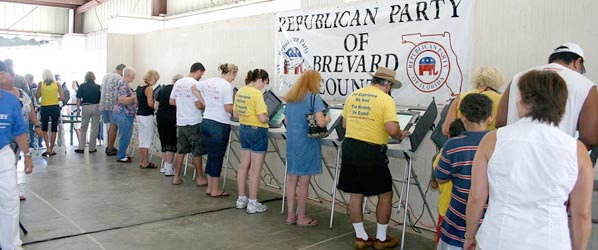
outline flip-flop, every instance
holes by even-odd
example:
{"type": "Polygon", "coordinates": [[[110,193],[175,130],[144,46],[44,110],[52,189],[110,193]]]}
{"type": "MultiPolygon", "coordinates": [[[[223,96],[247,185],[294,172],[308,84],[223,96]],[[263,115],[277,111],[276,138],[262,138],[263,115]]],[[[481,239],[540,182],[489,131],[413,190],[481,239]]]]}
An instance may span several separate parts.
{"type": "Polygon", "coordinates": [[[197,184],[196,182],[196,186],[199,187],[207,187],[208,185],[208,183],[202,184],[197,184]]]}
{"type": "Polygon", "coordinates": [[[300,227],[310,227],[319,225],[319,223],[316,219],[312,219],[306,224],[301,224],[297,223],[296,225],[300,227]]]}
{"type": "Polygon", "coordinates": [[[214,195],[210,195],[211,198],[219,198],[226,197],[230,196],[229,192],[228,194],[224,189],[220,194],[213,196],[214,195]]]}
{"type": "Polygon", "coordinates": [[[296,217],[294,221],[290,221],[289,223],[289,221],[285,221],[285,225],[293,225],[297,223],[297,220],[296,217]]]}
{"type": "Polygon", "coordinates": [[[180,185],[184,182],[183,181],[182,179],[179,179],[178,182],[175,182],[173,179],[172,185],[180,185]]]}
{"type": "Polygon", "coordinates": [[[146,168],[150,169],[154,169],[158,167],[153,163],[151,161],[146,168]]]}

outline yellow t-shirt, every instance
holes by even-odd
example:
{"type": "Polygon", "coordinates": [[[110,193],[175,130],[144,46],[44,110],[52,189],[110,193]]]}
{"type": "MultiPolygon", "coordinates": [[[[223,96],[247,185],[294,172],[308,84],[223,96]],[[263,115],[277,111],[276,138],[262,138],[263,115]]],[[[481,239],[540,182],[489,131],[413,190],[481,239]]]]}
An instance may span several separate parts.
{"type": "Polygon", "coordinates": [[[54,81],[50,85],[46,85],[46,83],[42,81],[39,85],[39,88],[41,88],[41,106],[46,106],[59,105],[58,90],[58,83],[54,81]]]}
{"type": "Polygon", "coordinates": [[[244,125],[260,127],[268,128],[268,123],[263,123],[259,120],[258,115],[261,114],[267,114],[267,109],[262,92],[257,89],[257,88],[249,86],[245,86],[238,90],[235,96],[233,110],[239,114],[239,118],[240,124],[244,125]]]}
{"type": "Polygon", "coordinates": [[[497,93],[496,92],[492,90],[488,90],[480,92],[479,90],[475,89],[460,94],[459,103],[458,101],[457,110],[457,118],[461,118],[461,113],[459,110],[462,101],[468,94],[475,93],[479,93],[484,95],[488,97],[492,100],[493,103],[492,108],[492,115],[493,119],[491,123],[489,124],[487,128],[489,131],[496,130],[495,121],[496,121],[496,117],[498,110],[498,106],[501,98],[501,94],[497,93]]]}
{"type": "MultiPolygon", "coordinates": [[[[450,204],[452,189],[453,186],[452,181],[448,180],[450,181],[443,183],[439,183],[439,187],[440,195],[438,201],[438,209],[439,215],[440,215],[444,217],[448,208],[450,204]]],[[[433,170],[437,167],[441,154],[438,154],[435,159],[433,163],[433,170]]]]}
{"type": "Polygon", "coordinates": [[[371,85],[358,90],[348,97],[345,103],[342,115],[346,120],[347,127],[345,136],[351,138],[376,144],[387,144],[389,137],[385,125],[386,122],[398,122],[395,104],[392,98],[377,87],[371,85]]]}

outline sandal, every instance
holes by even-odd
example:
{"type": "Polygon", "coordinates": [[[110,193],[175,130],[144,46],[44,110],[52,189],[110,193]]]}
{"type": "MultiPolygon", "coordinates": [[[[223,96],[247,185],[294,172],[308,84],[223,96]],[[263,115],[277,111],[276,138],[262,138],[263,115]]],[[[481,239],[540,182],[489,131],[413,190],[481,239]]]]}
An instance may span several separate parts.
{"type": "Polygon", "coordinates": [[[285,225],[292,225],[297,223],[297,218],[295,217],[294,221],[285,221],[285,225]]]}
{"type": "Polygon", "coordinates": [[[310,221],[306,224],[301,224],[297,223],[296,225],[300,227],[308,227],[315,226],[319,225],[319,222],[315,219],[310,219],[310,221]]]}
{"type": "Polygon", "coordinates": [[[222,190],[222,192],[220,194],[216,195],[210,195],[211,198],[218,198],[227,197],[231,195],[224,190],[222,190]]]}
{"type": "Polygon", "coordinates": [[[149,163],[147,164],[149,165],[144,166],[140,164],[139,167],[142,169],[154,169],[158,167],[153,163],[151,162],[149,163]]]}
{"type": "Polygon", "coordinates": [[[184,182],[183,181],[182,179],[178,179],[178,181],[176,181],[173,179],[172,185],[180,185],[184,182]]]}

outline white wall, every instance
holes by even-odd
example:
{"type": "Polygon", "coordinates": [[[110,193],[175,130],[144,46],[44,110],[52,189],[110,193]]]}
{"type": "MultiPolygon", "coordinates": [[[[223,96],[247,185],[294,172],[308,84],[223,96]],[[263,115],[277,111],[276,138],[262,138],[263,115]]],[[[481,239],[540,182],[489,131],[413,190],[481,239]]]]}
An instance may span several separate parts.
{"type": "MultiPolygon", "coordinates": [[[[598,80],[598,49],[592,48],[598,37],[598,18],[593,17],[591,11],[580,11],[598,9],[598,1],[584,0],[575,1],[507,0],[499,1],[482,0],[476,1],[474,25],[473,58],[473,68],[484,65],[493,65],[502,69],[508,79],[515,73],[533,66],[545,63],[551,50],[561,42],[574,41],[580,44],[586,51],[586,65],[590,79],[598,80]]],[[[256,16],[165,30],[132,36],[122,35],[108,35],[108,69],[112,69],[118,63],[126,63],[136,67],[140,74],[150,69],[156,69],[162,76],[161,82],[168,82],[172,75],[178,73],[185,74],[192,63],[198,61],[204,63],[207,69],[205,77],[218,76],[217,64],[229,62],[239,65],[240,72],[234,84],[238,86],[242,85],[244,72],[253,68],[263,68],[270,72],[274,73],[274,17],[271,13],[256,16]]],[[[431,158],[436,153],[431,143],[427,141],[419,152],[414,166],[421,182],[427,185],[431,172],[431,158]]],[[[345,5],[344,1],[336,0],[324,0],[310,1],[306,0],[301,3],[306,8],[317,8],[333,4],[345,5]]],[[[420,196],[413,187],[411,194],[413,211],[418,215],[423,205],[420,196]]],[[[269,153],[268,161],[276,170],[276,175],[282,177],[283,164],[269,153]]],[[[391,160],[391,170],[394,176],[401,176],[403,161],[391,160]]],[[[330,189],[331,181],[327,173],[315,178],[326,190],[330,189]]],[[[429,191],[428,198],[436,217],[436,202],[438,193],[429,191]]],[[[329,159],[335,154],[327,148],[325,154],[329,159]]],[[[423,223],[430,225],[431,221],[424,214],[423,223]]]]}
{"type": "Polygon", "coordinates": [[[82,15],[82,29],[83,33],[88,33],[107,29],[108,20],[119,15],[126,14],[141,16],[151,16],[152,10],[152,0],[109,0],[89,10],[82,15]]]}

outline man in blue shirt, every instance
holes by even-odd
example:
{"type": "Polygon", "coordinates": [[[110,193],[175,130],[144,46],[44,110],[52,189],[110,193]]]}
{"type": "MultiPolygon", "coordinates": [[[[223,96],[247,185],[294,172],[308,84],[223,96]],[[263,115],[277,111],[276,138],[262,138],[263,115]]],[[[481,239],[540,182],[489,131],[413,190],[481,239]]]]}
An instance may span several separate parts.
{"type": "MultiPolygon", "coordinates": [[[[4,90],[0,90],[0,163],[0,203],[0,248],[6,250],[21,249],[21,242],[19,232],[19,195],[17,181],[17,172],[15,167],[16,157],[10,146],[10,142],[14,138],[24,154],[25,174],[31,173],[33,168],[31,156],[27,141],[27,127],[21,113],[21,108],[20,103],[16,96],[4,90]]],[[[8,70],[6,64],[0,61],[0,84],[6,84],[8,80],[8,70]]]]}
{"type": "Polygon", "coordinates": [[[444,144],[440,159],[435,171],[435,175],[439,183],[443,183],[451,180],[453,183],[452,193],[449,206],[441,225],[440,239],[437,250],[444,250],[463,249],[463,244],[468,235],[465,235],[465,214],[471,181],[472,163],[479,144],[487,132],[487,126],[492,120],[492,100],[488,97],[482,94],[469,94],[462,101],[459,108],[462,114],[461,120],[463,121],[466,130],[459,135],[450,139],[444,144]]]}

